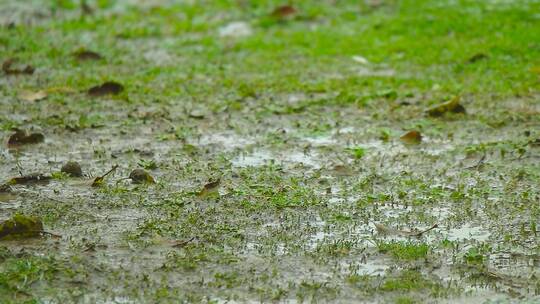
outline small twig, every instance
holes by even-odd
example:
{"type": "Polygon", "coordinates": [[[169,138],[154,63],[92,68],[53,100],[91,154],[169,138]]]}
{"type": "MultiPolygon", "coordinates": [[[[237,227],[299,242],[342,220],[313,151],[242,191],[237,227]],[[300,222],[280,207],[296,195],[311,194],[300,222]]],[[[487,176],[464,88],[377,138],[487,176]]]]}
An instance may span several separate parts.
{"type": "Polygon", "coordinates": [[[102,179],[103,179],[108,175],[115,171],[118,167],[118,165],[114,165],[111,169],[101,176],[99,177],[102,179]]]}
{"type": "Polygon", "coordinates": [[[185,246],[191,242],[195,239],[195,237],[191,237],[190,239],[182,241],[175,241],[175,243],[171,246],[177,248],[181,248],[185,246]]]}
{"type": "Polygon", "coordinates": [[[99,176],[95,178],[92,184],[92,187],[96,187],[100,186],[106,176],[110,174],[115,171],[118,167],[118,165],[114,165],[111,169],[101,176],[99,176]]]}
{"type": "Polygon", "coordinates": [[[423,234],[436,228],[438,228],[438,224],[435,224],[431,227],[422,231],[417,231],[419,232],[400,230],[396,229],[387,227],[381,224],[375,223],[374,224],[379,234],[393,234],[402,236],[413,237],[417,237],[422,235],[423,234]]]}
{"type": "Polygon", "coordinates": [[[477,164],[464,168],[466,169],[473,169],[481,167],[485,162],[486,157],[486,153],[484,153],[480,160],[477,163],[477,164]]]}
{"type": "Polygon", "coordinates": [[[422,231],[416,232],[418,233],[412,233],[411,231],[411,235],[414,236],[420,236],[425,233],[430,231],[436,228],[438,228],[438,224],[434,224],[433,226],[429,228],[422,231]]]}

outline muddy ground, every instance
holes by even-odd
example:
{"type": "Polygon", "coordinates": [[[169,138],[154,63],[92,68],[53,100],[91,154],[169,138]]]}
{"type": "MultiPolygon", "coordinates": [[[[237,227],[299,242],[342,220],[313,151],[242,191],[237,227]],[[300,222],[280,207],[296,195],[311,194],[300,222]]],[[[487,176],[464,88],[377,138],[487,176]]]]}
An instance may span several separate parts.
{"type": "Polygon", "coordinates": [[[234,303],[238,302],[435,303],[540,303],[540,4],[536,1],[298,1],[291,7],[275,1],[91,1],[4,1],[0,2],[0,58],[4,62],[0,84],[0,137],[4,139],[0,157],[0,178],[5,185],[0,193],[0,222],[21,215],[39,218],[45,231],[33,237],[0,237],[0,303],[234,303]],[[84,176],[75,178],[59,171],[68,160],[79,162],[84,176]],[[16,129],[42,134],[45,140],[12,140],[16,129]],[[16,182],[12,178],[39,173],[47,180],[16,182]],[[150,174],[140,184],[130,173],[139,168],[150,174]],[[92,185],[96,178],[117,166],[98,186],[92,185]]]}

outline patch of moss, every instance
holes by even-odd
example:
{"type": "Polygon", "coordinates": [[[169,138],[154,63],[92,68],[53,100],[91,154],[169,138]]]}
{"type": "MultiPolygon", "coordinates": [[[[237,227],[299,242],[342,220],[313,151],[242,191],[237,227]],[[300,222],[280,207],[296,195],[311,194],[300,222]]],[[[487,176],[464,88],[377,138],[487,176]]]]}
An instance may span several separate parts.
{"type": "Polygon", "coordinates": [[[394,241],[386,243],[381,242],[377,244],[379,252],[383,253],[387,253],[391,255],[395,258],[399,260],[414,260],[424,258],[426,257],[430,249],[430,246],[424,243],[416,244],[409,242],[397,242],[394,241]]]}
{"type": "Polygon", "coordinates": [[[43,225],[40,219],[35,217],[27,216],[20,214],[15,214],[11,219],[7,220],[0,224],[0,240],[34,237],[38,236],[43,230],[43,225]]]}
{"type": "Polygon", "coordinates": [[[421,273],[417,271],[408,270],[403,272],[397,277],[388,279],[381,285],[380,290],[385,291],[406,291],[419,290],[432,287],[435,284],[423,277],[421,273]]]}

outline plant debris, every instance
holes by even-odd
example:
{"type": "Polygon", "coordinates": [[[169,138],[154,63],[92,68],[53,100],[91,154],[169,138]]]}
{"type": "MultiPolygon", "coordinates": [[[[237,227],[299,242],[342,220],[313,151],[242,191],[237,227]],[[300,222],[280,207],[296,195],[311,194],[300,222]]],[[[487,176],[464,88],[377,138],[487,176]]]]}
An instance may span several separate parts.
{"type": "Polygon", "coordinates": [[[420,132],[416,130],[411,130],[400,136],[400,140],[404,143],[410,145],[420,144],[422,140],[422,136],[420,132]]]}
{"type": "Polygon", "coordinates": [[[199,192],[197,196],[200,197],[207,198],[205,197],[216,196],[220,196],[218,191],[221,181],[220,177],[217,180],[211,181],[204,185],[203,189],[199,192]]]}
{"type": "Polygon", "coordinates": [[[427,115],[433,117],[439,117],[443,115],[448,112],[457,113],[466,113],[466,111],[464,107],[460,104],[460,97],[456,96],[449,101],[441,104],[436,105],[430,108],[426,111],[427,115]]]}
{"type": "Polygon", "coordinates": [[[288,18],[294,16],[297,12],[297,11],[293,6],[289,5],[284,5],[276,7],[273,11],[272,10],[271,16],[282,19],[288,18]]]}
{"type": "Polygon", "coordinates": [[[73,55],[77,60],[84,61],[91,61],[91,60],[95,61],[103,59],[103,57],[98,53],[93,51],[85,50],[80,50],[75,52],[74,51],[73,55]]]}
{"type": "Polygon", "coordinates": [[[16,185],[40,184],[38,183],[44,184],[48,183],[52,178],[51,176],[42,174],[40,173],[34,173],[32,174],[26,175],[18,177],[11,178],[7,184],[16,185]]]}
{"type": "Polygon", "coordinates": [[[114,165],[111,169],[101,176],[96,177],[91,185],[93,187],[98,187],[102,186],[105,178],[106,177],[110,174],[114,172],[118,167],[118,165],[114,165]]]}
{"type": "Polygon", "coordinates": [[[88,91],[88,95],[95,97],[97,97],[109,95],[117,95],[123,91],[124,89],[123,85],[120,84],[116,82],[110,81],[109,81],[97,86],[92,87],[88,91]]]}
{"type": "Polygon", "coordinates": [[[132,181],[132,183],[137,184],[142,184],[146,183],[151,184],[155,183],[154,179],[148,172],[143,169],[138,168],[140,169],[135,169],[130,173],[129,177],[132,181]]]}
{"type": "Polygon", "coordinates": [[[69,161],[62,166],[61,171],[62,172],[67,174],[72,177],[82,177],[83,174],[82,171],[81,167],[79,163],[74,161],[69,161]]]}
{"type": "Polygon", "coordinates": [[[12,218],[1,223],[0,224],[0,240],[11,239],[29,238],[34,237],[40,236],[43,232],[43,226],[42,221],[38,218],[19,214],[15,214],[12,218]]]}
{"type": "Polygon", "coordinates": [[[14,134],[11,135],[8,140],[8,145],[13,146],[23,145],[30,144],[36,144],[44,142],[44,135],[41,133],[32,133],[28,134],[26,131],[22,130],[16,129],[14,134]]]}
{"type": "Polygon", "coordinates": [[[189,238],[191,239],[183,240],[177,240],[171,241],[169,242],[172,247],[176,248],[180,248],[184,247],[190,243],[196,238],[194,237],[189,238]]]}
{"type": "Polygon", "coordinates": [[[2,69],[5,74],[8,75],[19,75],[23,74],[30,75],[34,73],[35,69],[33,66],[29,65],[15,65],[18,59],[12,58],[9,59],[5,60],[2,65],[2,69]]]}
{"type": "Polygon", "coordinates": [[[25,91],[21,92],[18,96],[18,98],[24,101],[30,102],[34,102],[42,100],[48,97],[48,95],[46,91],[41,90],[39,91],[33,92],[29,91],[25,91]]]}
{"type": "Polygon", "coordinates": [[[438,228],[438,224],[435,224],[429,228],[419,231],[410,231],[394,229],[378,223],[372,223],[374,224],[376,228],[378,233],[384,235],[393,235],[409,237],[417,237],[436,228],[438,228]]]}
{"type": "Polygon", "coordinates": [[[471,64],[488,58],[488,56],[486,54],[482,53],[478,53],[470,57],[466,62],[471,64]]]}

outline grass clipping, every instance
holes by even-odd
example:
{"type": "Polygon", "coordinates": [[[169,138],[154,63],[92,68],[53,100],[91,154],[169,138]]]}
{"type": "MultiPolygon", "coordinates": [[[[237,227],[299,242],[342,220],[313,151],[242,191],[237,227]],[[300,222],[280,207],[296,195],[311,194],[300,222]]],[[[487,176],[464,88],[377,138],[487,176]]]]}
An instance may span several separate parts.
{"type": "Polygon", "coordinates": [[[35,217],[27,216],[19,214],[15,214],[12,218],[1,223],[0,224],[0,240],[6,240],[26,238],[36,237],[43,233],[43,225],[41,220],[35,217]]]}

